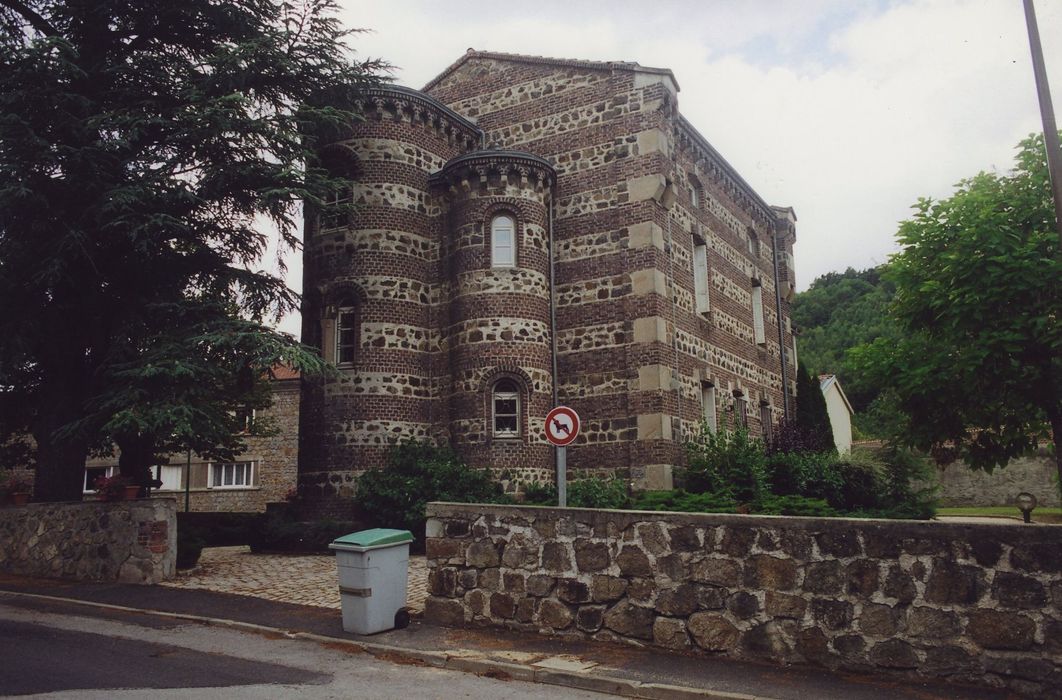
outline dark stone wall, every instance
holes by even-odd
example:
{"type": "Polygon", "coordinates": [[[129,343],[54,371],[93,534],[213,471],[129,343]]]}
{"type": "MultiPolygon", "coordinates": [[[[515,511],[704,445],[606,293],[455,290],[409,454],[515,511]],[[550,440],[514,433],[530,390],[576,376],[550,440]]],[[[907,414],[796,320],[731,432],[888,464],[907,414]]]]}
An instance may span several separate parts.
{"type": "Polygon", "coordinates": [[[440,625],[500,626],[564,636],[653,645],[676,650],[861,671],[920,676],[1006,688],[1034,697],[1062,697],[1062,527],[686,514],[447,504],[430,504],[427,535],[430,575],[426,619],[440,625]]]}
{"type": "Polygon", "coordinates": [[[14,507],[0,508],[0,571],[21,575],[91,581],[155,584],[174,576],[176,568],[176,505],[173,499],[154,498],[114,503],[45,503],[14,507]]]}

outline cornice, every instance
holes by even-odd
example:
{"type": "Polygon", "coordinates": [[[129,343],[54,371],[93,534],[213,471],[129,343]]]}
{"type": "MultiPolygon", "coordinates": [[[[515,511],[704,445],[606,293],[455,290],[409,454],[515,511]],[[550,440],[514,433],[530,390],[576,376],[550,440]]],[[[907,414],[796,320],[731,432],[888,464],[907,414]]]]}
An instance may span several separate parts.
{"type": "Polygon", "coordinates": [[[506,175],[515,171],[521,178],[543,189],[551,189],[556,180],[556,174],[550,163],[542,158],[526,152],[506,150],[484,150],[467,153],[450,160],[443,168],[431,176],[431,184],[456,186],[462,182],[485,181],[493,174],[506,175]]]}
{"type": "Polygon", "coordinates": [[[365,89],[355,102],[357,108],[363,113],[375,112],[382,118],[387,116],[406,117],[412,122],[426,124],[464,144],[465,148],[472,149],[482,144],[483,132],[476,124],[457,113],[442,103],[419,91],[396,85],[382,85],[365,89]]]}

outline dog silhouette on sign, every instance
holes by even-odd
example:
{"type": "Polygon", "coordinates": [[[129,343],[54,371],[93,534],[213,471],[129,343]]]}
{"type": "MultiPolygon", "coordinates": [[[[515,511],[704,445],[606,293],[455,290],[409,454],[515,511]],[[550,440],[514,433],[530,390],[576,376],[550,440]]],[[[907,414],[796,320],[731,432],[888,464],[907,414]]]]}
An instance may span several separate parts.
{"type": "Polygon", "coordinates": [[[552,419],[553,424],[555,433],[559,435],[562,433],[566,434],[570,434],[570,427],[566,424],[556,419],[552,419]]]}

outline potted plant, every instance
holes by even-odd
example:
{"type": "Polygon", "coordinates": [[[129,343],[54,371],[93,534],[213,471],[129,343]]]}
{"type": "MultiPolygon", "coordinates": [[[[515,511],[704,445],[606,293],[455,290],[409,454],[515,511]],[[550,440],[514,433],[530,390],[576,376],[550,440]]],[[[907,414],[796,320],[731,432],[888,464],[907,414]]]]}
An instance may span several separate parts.
{"type": "Polygon", "coordinates": [[[111,502],[133,499],[137,497],[140,487],[132,483],[130,479],[120,476],[100,476],[95,479],[93,483],[94,488],[102,501],[111,502]]]}
{"type": "Polygon", "coordinates": [[[29,499],[32,487],[28,480],[11,472],[6,472],[4,476],[0,478],[0,493],[3,497],[3,501],[9,502],[13,505],[25,505],[29,499]]]}

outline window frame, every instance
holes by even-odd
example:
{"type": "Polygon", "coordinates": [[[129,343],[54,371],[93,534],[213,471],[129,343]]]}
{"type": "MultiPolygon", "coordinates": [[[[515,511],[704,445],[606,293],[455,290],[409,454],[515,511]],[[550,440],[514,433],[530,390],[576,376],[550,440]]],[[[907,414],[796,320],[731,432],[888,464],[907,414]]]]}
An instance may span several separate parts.
{"type": "Polygon", "coordinates": [[[490,399],[490,434],[492,439],[499,440],[514,440],[521,439],[523,435],[522,426],[522,404],[521,387],[517,381],[508,377],[502,377],[491,384],[490,399]],[[515,411],[511,413],[498,413],[498,400],[511,400],[515,402],[515,411]],[[498,418],[513,418],[515,426],[514,431],[499,431],[498,424],[498,418]],[[500,391],[499,387],[504,384],[512,385],[513,390],[500,391]]]}
{"type": "Polygon", "coordinates": [[[710,382],[704,382],[701,386],[701,414],[702,422],[708,426],[710,432],[714,434],[718,432],[718,414],[716,401],[717,397],[716,388],[714,384],[710,382]]]}
{"type": "Polygon", "coordinates": [[[152,466],[153,473],[153,477],[161,482],[163,469],[167,468],[175,470],[178,475],[177,486],[162,486],[153,490],[157,491],[176,492],[183,489],[186,469],[186,465],[178,464],[160,464],[152,466]]]}
{"type": "Polygon", "coordinates": [[[765,400],[761,400],[760,405],[760,418],[762,435],[765,443],[769,443],[773,438],[773,415],[770,404],[765,400]]]}
{"type": "Polygon", "coordinates": [[[509,211],[497,212],[492,216],[489,225],[490,262],[492,268],[517,268],[518,252],[517,233],[518,225],[516,216],[509,211]],[[502,260],[499,256],[499,251],[504,249],[497,241],[498,234],[507,230],[499,224],[503,219],[509,222],[508,232],[510,237],[508,249],[509,253],[508,258],[502,260]]]}
{"type": "Polygon", "coordinates": [[[763,290],[762,285],[759,281],[754,279],[751,292],[751,301],[753,321],[754,339],[756,345],[762,346],[766,345],[765,313],[763,302],[763,290]]]}
{"type": "Polygon", "coordinates": [[[333,354],[336,366],[352,366],[357,360],[359,340],[359,319],[357,307],[353,305],[345,305],[337,307],[335,317],[333,354]],[[352,336],[347,343],[344,343],[344,329],[352,336]],[[343,360],[343,349],[349,349],[349,359],[343,360]],[[350,318],[350,326],[345,328],[343,324],[344,318],[350,318]]]}
{"type": "MultiPolygon", "coordinates": [[[[105,470],[103,476],[110,478],[119,474],[119,468],[117,465],[97,466],[84,466],[83,491],[84,494],[95,494],[96,491],[89,481],[89,470],[105,470]]],[[[96,477],[92,478],[94,482],[96,477]]]]}
{"type": "Polygon", "coordinates": [[[695,310],[697,314],[704,315],[709,314],[711,309],[707,243],[708,242],[695,236],[693,240],[693,252],[692,259],[694,283],[695,310]]]}
{"type": "Polygon", "coordinates": [[[243,460],[230,462],[209,462],[206,486],[208,490],[243,490],[255,488],[254,480],[257,467],[257,462],[253,460],[243,460]],[[233,466],[233,484],[224,484],[224,468],[228,466],[233,466]],[[236,483],[237,467],[241,467],[241,471],[246,471],[246,483],[236,483]],[[221,484],[215,485],[215,472],[221,467],[221,484]]]}
{"type": "Polygon", "coordinates": [[[735,427],[739,427],[748,430],[748,419],[747,408],[748,402],[746,396],[741,391],[734,391],[734,401],[733,410],[735,414],[735,427]]]}
{"type": "Polygon", "coordinates": [[[324,198],[322,209],[318,213],[317,228],[318,232],[330,231],[349,227],[350,222],[349,212],[334,212],[329,210],[341,206],[350,205],[353,201],[353,192],[351,186],[346,186],[331,192],[324,198]]]}

